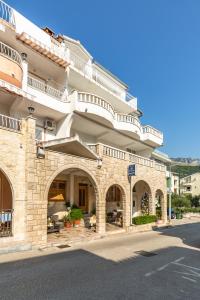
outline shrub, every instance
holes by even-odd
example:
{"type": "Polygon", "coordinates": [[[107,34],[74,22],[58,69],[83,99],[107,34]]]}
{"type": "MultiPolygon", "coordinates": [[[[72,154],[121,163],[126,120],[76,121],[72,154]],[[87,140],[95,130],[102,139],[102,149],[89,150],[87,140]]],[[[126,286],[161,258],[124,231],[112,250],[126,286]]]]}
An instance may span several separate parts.
{"type": "Polygon", "coordinates": [[[176,208],[177,213],[178,211],[184,213],[190,213],[188,212],[195,213],[200,213],[200,207],[194,207],[190,208],[176,208]]]}
{"type": "Polygon", "coordinates": [[[172,196],[172,207],[189,207],[191,206],[191,202],[189,198],[188,197],[183,195],[181,196],[174,194],[172,196]]]}
{"type": "Polygon", "coordinates": [[[134,217],[133,220],[132,218],[133,224],[138,225],[152,223],[157,221],[157,219],[156,215],[146,215],[142,216],[134,217]]]}
{"type": "Polygon", "coordinates": [[[72,208],[70,215],[71,216],[71,220],[73,221],[77,220],[81,220],[83,218],[83,214],[81,209],[77,208],[72,208]]]}
{"type": "Polygon", "coordinates": [[[195,196],[191,198],[191,206],[198,207],[200,206],[200,195],[196,196],[195,196]]]}

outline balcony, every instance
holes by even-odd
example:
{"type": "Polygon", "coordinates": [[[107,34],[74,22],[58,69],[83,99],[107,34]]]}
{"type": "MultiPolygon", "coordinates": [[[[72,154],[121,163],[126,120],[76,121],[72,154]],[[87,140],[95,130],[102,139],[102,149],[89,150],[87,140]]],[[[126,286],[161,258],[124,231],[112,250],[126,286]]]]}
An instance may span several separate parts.
{"type": "Polygon", "coordinates": [[[70,97],[71,103],[75,103],[75,110],[79,111],[82,113],[86,113],[91,115],[96,115],[95,119],[102,122],[106,125],[106,119],[109,123],[107,125],[112,124],[112,127],[116,129],[121,131],[125,131],[132,135],[132,137],[140,140],[144,141],[154,147],[159,146],[163,143],[163,134],[159,131],[150,126],[146,126],[142,127],[140,121],[137,117],[132,115],[119,113],[115,112],[113,106],[104,99],[96,95],[90,94],[91,93],[79,92],[75,91],[70,97]]]}
{"type": "Polygon", "coordinates": [[[76,109],[82,112],[90,114],[95,114],[98,121],[99,117],[100,117],[104,119],[103,121],[105,125],[105,120],[109,121],[109,123],[111,123],[113,127],[119,130],[129,131],[130,132],[135,133],[140,137],[141,132],[141,128],[140,121],[135,117],[131,115],[121,114],[114,111],[114,109],[110,103],[98,96],[92,94],[80,92],[75,92],[74,99],[70,99],[75,102],[77,97],[78,103],[76,109]]]}
{"type": "Polygon", "coordinates": [[[137,165],[140,165],[144,167],[152,168],[159,172],[166,172],[166,166],[158,163],[151,159],[140,156],[133,154],[128,153],[130,152],[123,151],[119,149],[106,145],[99,143],[97,144],[92,144],[88,145],[92,151],[93,151],[99,155],[101,157],[110,157],[114,159],[126,161],[129,163],[133,163],[137,165]]]}
{"type": "Polygon", "coordinates": [[[76,54],[74,52],[70,51],[70,66],[81,74],[89,80],[93,81],[96,84],[119,99],[123,101],[128,102],[130,106],[136,110],[137,108],[137,99],[125,90],[125,88],[120,86],[120,83],[117,83],[117,78],[116,80],[110,75],[105,72],[94,63],[90,62],[92,61],[87,61],[83,59],[76,54]]]}
{"type": "Polygon", "coordinates": [[[2,128],[17,132],[20,132],[21,130],[21,120],[14,118],[4,115],[0,114],[0,128],[2,128]]]}
{"type": "Polygon", "coordinates": [[[4,80],[20,88],[21,88],[22,82],[22,75],[23,77],[22,68],[22,62],[20,54],[15,50],[7,45],[1,42],[0,43],[0,79],[4,80]]]}
{"type": "Polygon", "coordinates": [[[63,99],[64,89],[59,90],[47,84],[43,81],[30,76],[29,74],[28,79],[28,86],[41,92],[47,95],[60,101],[65,102],[63,99]]]}
{"type": "Polygon", "coordinates": [[[13,27],[15,27],[15,21],[13,9],[8,5],[5,2],[1,1],[0,2],[0,19],[1,19],[8,23],[13,27]]]}
{"type": "Polygon", "coordinates": [[[163,143],[163,133],[156,129],[148,125],[147,126],[143,126],[143,139],[146,143],[147,142],[154,147],[155,146],[164,144],[163,143]]]}
{"type": "Polygon", "coordinates": [[[129,115],[120,113],[116,113],[115,116],[115,117],[117,121],[115,127],[119,130],[123,130],[129,132],[135,133],[140,139],[141,135],[141,126],[140,122],[138,118],[132,115],[129,115]]]}
{"type": "Polygon", "coordinates": [[[2,42],[0,42],[0,55],[5,57],[11,60],[16,63],[20,66],[21,66],[22,62],[21,55],[15,50],[2,42]]]}

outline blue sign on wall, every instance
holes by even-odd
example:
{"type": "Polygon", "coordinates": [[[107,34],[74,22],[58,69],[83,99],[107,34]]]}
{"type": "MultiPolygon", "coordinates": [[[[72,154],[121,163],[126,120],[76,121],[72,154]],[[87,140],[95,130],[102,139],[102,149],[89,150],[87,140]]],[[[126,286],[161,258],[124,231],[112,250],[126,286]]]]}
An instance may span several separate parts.
{"type": "Polygon", "coordinates": [[[133,165],[129,165],[128,168],[128,176],[135,176],[136,175],[136,171],[135,164],[131,164],[133,165]]]}

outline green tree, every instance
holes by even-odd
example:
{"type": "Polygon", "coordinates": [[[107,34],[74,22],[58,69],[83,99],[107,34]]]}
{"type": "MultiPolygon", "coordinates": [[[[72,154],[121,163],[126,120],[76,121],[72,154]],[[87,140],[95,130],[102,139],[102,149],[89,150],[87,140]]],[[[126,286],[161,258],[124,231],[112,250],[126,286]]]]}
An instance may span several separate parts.
{"type": "Polygon", "coordinates": [[[187,196],[183,195],[180,196],[176,194],[172,194],[172,207],[175,208],[175,207],[178,208],[187,207],[191,207],[191,200],[187,197],[189,196],[185,195],[187,196]]]}

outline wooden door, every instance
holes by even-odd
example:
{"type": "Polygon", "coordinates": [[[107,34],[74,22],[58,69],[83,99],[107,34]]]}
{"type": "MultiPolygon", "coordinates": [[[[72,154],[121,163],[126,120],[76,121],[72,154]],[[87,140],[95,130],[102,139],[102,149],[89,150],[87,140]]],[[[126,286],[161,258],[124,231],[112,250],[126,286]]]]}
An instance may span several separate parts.
{"type": "Polygon", "coordinates": [[[0,211],[3,210],[7,210],[12,209],[12,194],[9,182],[8,181],[4,174],[0,171],[0,211]]]}
{"type": "Polygon", "coordinates": [[[88,212],[88,185],[84,184],[79,184],[79,208],[81,208],[83,212],[88,212]]]}

